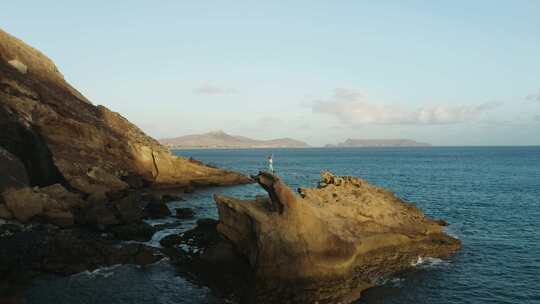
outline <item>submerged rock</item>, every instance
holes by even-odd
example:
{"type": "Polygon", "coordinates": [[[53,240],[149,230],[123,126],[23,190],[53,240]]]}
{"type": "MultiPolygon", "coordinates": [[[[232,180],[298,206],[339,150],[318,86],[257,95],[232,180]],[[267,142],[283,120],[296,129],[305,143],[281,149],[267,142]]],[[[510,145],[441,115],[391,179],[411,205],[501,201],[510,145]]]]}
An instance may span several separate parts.
{"type": "Polygon", "coordinates": [[[447,258],[460,248],[460,242],[444,233],[439,223],[424,216],[420,210],[413,205],[402,201],[390,192],[372,185],[361,179],[352,177],[341,177],[324,172],[317,189],[298,189],[298,196],[276,176],[268,173],[262,173],[253,178],[270,194],[268,199],[243,200],[217,195],[215,199],[219,212],[219,223],[216,228],[232,245],[240,256],[248,261],[254,277],[250,301],[261,303],[308,303],[317,301],[321,303],[350,302],[357,298],[361,291],[374,285],[376,280],[406,269],[420,256],[447,258]]]}
{"type": "Polygon", "coordinates": [[[160,201],[152,201],[147,204],[145,209],[144,209],[146,216],[153,219],[157,219],[166,217],[171,215],[171,212],[166,203],[164,203],[160,201]]]}
{"type": "Polygon", "coordinates": [[[113,233],[116,238],[123,240],[133,240],[137,241],[144,242],[151,240],[152,236],[156,231],[156,229],[150,225],[144,222],[140,222],[138,223],[134,223],[126,225],[121,225],[115,226],[110,229],[113,233]]]}
{"type": "Polygon", "coordinates": [[[178,208],[176,209],[175,210],[175,217],[181,219],[189,219],[194,217],[195,216],[195,212],[190,208],[178,208]]]}

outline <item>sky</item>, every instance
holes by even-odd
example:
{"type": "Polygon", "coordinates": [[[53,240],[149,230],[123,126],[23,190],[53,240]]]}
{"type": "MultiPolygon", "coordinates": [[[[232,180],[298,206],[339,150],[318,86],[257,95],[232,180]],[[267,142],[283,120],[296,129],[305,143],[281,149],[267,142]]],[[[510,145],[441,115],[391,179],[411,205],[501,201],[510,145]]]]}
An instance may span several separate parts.
{"type": "Polygon", "coordinates": [[[292,137],[316,146],[343,141],[348,138],[377,139],[407,138],[439,145],[540,145],[540,1],[315,1],[54,1],[21,1],[0,1],[0,27],[40,50],[55,61],[67,80],[94,103],[104,105],[126,117],[150,135],[159,138],[221,130],[228,133],[262,139],[292,137]]]}

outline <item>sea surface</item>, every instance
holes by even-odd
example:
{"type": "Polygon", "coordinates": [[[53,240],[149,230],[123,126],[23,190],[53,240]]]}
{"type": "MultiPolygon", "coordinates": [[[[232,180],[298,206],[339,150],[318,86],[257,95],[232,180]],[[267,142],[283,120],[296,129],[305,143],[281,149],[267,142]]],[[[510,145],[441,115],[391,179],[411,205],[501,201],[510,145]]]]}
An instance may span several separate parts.
{"type": "MultiPolygon", "coordinates": [[[[430,217],[446,219],[450,224],[447,231],[462,241],[463,249],[450,260],[422,259],[412,271],[399,275],[364,293],[357,303],[457,303],[540,303],[540,147],[435,147],[429,148],[299,149],[231,150],[190,150],[174,151],[179,155],[196,158],[210,164],[250,174],[266,168],[266,158],[271,152],[274,156],[274,166],[278,174],[293,188],[315,186],[323,169],[337,174],[359,176],[374,184],[390,189],[403,199],[417,205],[430,217]]],[[[62,278],[49,276],[36,279],[25,295],[28,304],[175,303],[226,303],[211,290],[180,274],[165,260],[148,267],[121,265],[62,278]]],[[[185,196],[187,202],[172,202],[169,207],[192,207],[199,217],[218,217],[212,197],[215,192],[247,198],[262,192],[255,184],[225,188],[204,189],[185,196]]],[[[179,226],[157,234],[149,244],[158,245],[159,239],[168,233],[185,231],[195,225],[192,220],[179,222],[179,226]]],[[[160,221],[176,221],[172,218],[160,221]]]]}

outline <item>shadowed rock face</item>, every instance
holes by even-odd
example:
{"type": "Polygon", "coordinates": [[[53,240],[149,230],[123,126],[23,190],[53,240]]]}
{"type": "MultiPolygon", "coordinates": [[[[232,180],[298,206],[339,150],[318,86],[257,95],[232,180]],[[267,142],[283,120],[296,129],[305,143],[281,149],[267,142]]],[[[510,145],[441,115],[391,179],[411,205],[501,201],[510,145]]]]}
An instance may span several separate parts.
{"type": "Polygon", "coordinates": [[[52,61],[38,51],[19,40],[0,30],[0,131],[0,145],[20,160],[25,166],[31,185],[44,186],[60,183],[86,194],[127,188],[128,184],[120,179],[134,175],[139,176],[149,185],[159,186],[214,185],[226,185],[249,182],[248,178],[236,173],[214,168],[183,158],[172,156],[170,152],[120,115],[102,106],[95,106],[66,82],[52,61]]]}
{"type": "Polygon", "coordinates": [[[269,198],[261,197],[248,201],[216,195],[220,221],[216,229],[234,245],[236,251],[248,260],[255,274],[254,300],[258,303],[269,303],[275,301],[295,303],[317,302],[322,303],[347,302],[356,299],[361,291],[373,285],[377,279],[407,269],[420,257],[448,257],[461,247],[459,241],[443,233],[441,225],[423,215],[418,208],[402,201],[391,193],[355,177],[339,177],[326,172],[316,189],[298,189],[298,196],[276,176],[266,173],[260,174],[254,178],[269,193],[269,198]]]}

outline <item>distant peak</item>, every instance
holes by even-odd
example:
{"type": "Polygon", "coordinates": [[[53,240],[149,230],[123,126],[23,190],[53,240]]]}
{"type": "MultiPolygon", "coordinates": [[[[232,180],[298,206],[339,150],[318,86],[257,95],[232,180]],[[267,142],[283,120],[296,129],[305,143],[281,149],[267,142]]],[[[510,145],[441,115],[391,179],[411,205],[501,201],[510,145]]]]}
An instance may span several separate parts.
{"type": "Polygon", "coordinates": [[[222,130],[218,130],[214,131],[211,131],[206,134],[213,135],[226,135],[226,133],[222,130]]]}

